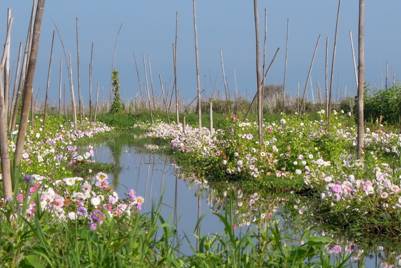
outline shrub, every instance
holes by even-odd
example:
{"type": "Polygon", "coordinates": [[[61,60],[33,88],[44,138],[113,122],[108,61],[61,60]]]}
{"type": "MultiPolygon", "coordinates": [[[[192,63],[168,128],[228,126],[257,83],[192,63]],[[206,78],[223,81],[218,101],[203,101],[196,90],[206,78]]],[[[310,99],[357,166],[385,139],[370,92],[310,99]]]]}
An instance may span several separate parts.
{"type": "Polygon", "coordinates": [[[385,90],[381,90],[373,94],[367,95],[365,101],[365,116],[366,120],[374,121],[378,120],[379,122],[396,123],[400,123],[401,105],[401,86],[395,86],[385,90]]]}
{"type": "Polygon", "coordinates": [[[117,70],[113,70],[112,75],[112,88],[114,96],[113,102],[111,107],[110,112],[111,113],[116,114],[114,113],[119,113],[123,112],[124,108],[120,97],[120,88],[119,73],[117,70]]]}

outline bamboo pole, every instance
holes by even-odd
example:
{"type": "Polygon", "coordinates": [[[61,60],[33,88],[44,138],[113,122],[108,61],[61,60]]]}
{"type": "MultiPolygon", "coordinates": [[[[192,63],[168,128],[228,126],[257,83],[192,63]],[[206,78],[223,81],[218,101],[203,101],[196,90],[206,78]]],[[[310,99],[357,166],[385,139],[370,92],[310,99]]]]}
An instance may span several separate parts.
{"type": "Polygon", "coordinates": [[[193,6],[193,24],[194,38],[195,54],[196,74],[196,84],[197,100],[198,120],[198,125],[200,129],[202,126],[202,117],[201,96],[201,90],[200,69],[199,53],[198,34],[197,28],[196,7],[196,0],[192,0],[193,6]]]}
{"type": "MultiPolygon", "coordinates": [[[[5,48],[7,57],[6,58],[4,72],[4,84],[5,82],[4,89],[4,107],[6,115],[6,119],[8,120],[9,101],[11,77],[10,76],[10,68],[11,48],[11,32],[9,38],[7,41],[5,48]]],[[[7,28],[12,28],[13,19],[11,9],[8,9],[7,16],[7,28]]],[[[7,121],[6,124],[7,126],[7,121]]]]}
{"type": "Polygon", "coordinates": [[[328,71],[328,61],[329,47],[328,43],[329,43],[328,37],[326,37],[325,44],[325,105],[326,117],[328,117],[329,103],[329,92],[328,71]]]}
{"type": "MultiPolygon", "coordinates": [[[[1,165],[1,169],[3,184],[3,188],[4,196],[5,200],[9,200],[12,198],[13,192],[11,173],[11,165],[9,155],[7,125],[7,108],[5,103],[6,101],[7,81],[7,75],[4,75],[2,79],[0,86],[0,143],[1,165]]],[[[3,53],[0,67],[1,73],[7,74],[7,71],[9,67],[7,63],[7,58],[9,61],[10,55],[11,32],[13,21],[12,15],[9,9],[7,20],[7,31],[3,53]]]]}
{"type": "Polygon", "coordinates": [[[352,54],[353,66],[354,70],[355,80],[356,85],[358,88],[358,73],[355,52],[353,39],[353,35],[351,31],[349,32],[352,54]]]}
{"type": "Polygon", "coordinates": [[[93,82],[93,68],[94,48],[94,44],[92,41],[91,46],[90,62],[89,67],[89,119],[91,122],[93,114],[93,110],[92,106],[93,106],[92,100],[93,82]]]}
{"type": "Polygon", "coordinates": [[[77,77],[78,97],[78,109],[80,117],[81,121],[82,120],[83,114],[83,106],[81,90],[81,86],[80,67],[80,57],[79,38],[79,20],[77,16],[76,18],[76,47],[77,67],[77,77]]]}
{"type": "Polygon", "coordinates": [[[99,99],[99,92],[100,87],[99,83],[97,83],[96,92],[96,102],[94,114],[94,122],[98,121],[97,120],[98,105],[99,99]]]}
{"type": "Polygon", "coordinates": [[[328,115],[327,118],[327,124],[329,130],[330,125],[331,109],[332,97],[333,85],[334,75],[334,71],[336,55],[337,44],[338,32],[339,23],[341,6],[341,0],[338,0],[337,12],[336,21],[335,31],[334,35],[333,48],[330,77],[329,90],[328,115]]]}
{"type": "Polygon", "coordinates": [[[21,118],[19,126],[19,130],[17,138],[15,154],[15,165],[19,165],[21,159],[24,146],[28,123],[28,120],[31,103],[32,90],[32,86],[36,68],[37,56],[39,48],[39,44],[41,31],[42,21],[44,10],[45,4],[45,0],[37,0],[37,6],[33,26],[31,47],[30,48],[30,52],[27,71],[26,80],[24,84],[22,109],[21,118]]]}
{"type": "Polygon", "coordinates": [[[74,128],[77,128],[77,116],[76,103],[75,96],[73,75],[72,66],[71,54],[69,53],[68,61],[69,77],[70,89],[70,93],[72,108],[73,118],[74,128]]]}
{"type": "Polygon", "coordinates": [[[21,73],[21,69],[22,63],[21,65],[22,53],[22,44],[20,41],[19,45],[18,54],[17,65],[15,70],[13,86],[13,92],[11,101],[11,105],[9,106],[8,117],[8,124],[9,122],[8,128],[10,132],[11,130],[11,121],[12,115],[14,108],[15,103],[18,95],[19,89],[18,85],[21,73]]]}
{"type": "Polygon", "coordinates": [[[213,114],[213,101],[214,100],[210,99],[209,106],[209,111],[210,127],[210,133],[213,134],[214,130],[213,114]]]}
{"type": "MultiPolygon", "coordinates": [[[[229,93],[229,89],[228,82],[226,76],[225,67],[224,62],[223,49],[220,49],[220,57],[221,67],[222,77],[224,85],[225,94],[226,104],[228,108],[229,108],[228,103],[229,98],[230,100],[229,93]]],[[[227,109],[229,110],[231,109],[227,109]]]]}
{"type": "Polygon", "coordinates": [[[47,82],[46,86],[45,95],[44,109],[42,126],[44,129],[46,120],[47,115],[48,97],[49,87],[50,89],[51,77],[51,68],[53,55],[54,45],[55,32],[54,29],[52,33],[51,44],[51,48],[49,56],[48,67],[47,78],[47,82]]]}
{"type": "Polygon", "coordinates": [[[305,102],[305,97],[307,89],[309,83],[312,70],[314,63],[317,50],[319,45],[320,37],[321,37],[320,34],[319,35],[316,42],[313,53],[310,65],[308,71],[306,81],[305,81],[303,93],[301,101],[301,108],[303,113],[305,106],[304,108],[305,102]]]}
{"type": "Polygon", "coordinates": [[[364,143],[364,97],[365,75],[365,0],[359,0],[359,12],[358,35],[358,56],[359,54],[358,61],[358,112],[357,139],[357,159],[363,159],[364,143]]]}
{"type": "Polygon", "coordinates": [[[257,83],[258,101],[258,125],[259,145],[263,145],[264,141],[263,132],[263,98],[264,100],[263,87],[265,85],[261,84],[264,83],[262,75],[263,75],[262,72],[260,62],[260,55],[259,32],[259,17],[258,0],[253,0],[254,6],[254,18],[256,49],[256,74],[257,78],[256,85],[257,83]]]}
{"type": "Polygon", "coordinates": [[[63,81],[62,70],[62,60],[60,60],[59,69],[59,75],[58,92],[58,113],[60,116],[61,112],[62,95],[62,85],[63,81]]]}
{"type": "Polygon", "coordinates": [[[287,80],[287,76],[288,60],[288,49],[289,31],[289,20],[287,17],[286,30],[285,49],[285,56],[284,69],[283,82],[282,101],[283,108],[285,108],[285,96],[287,80]]]}
{"type": "MultiPolygon", "coordinates": [[[[263,84],[266,79],[270,70],[275,61],[280,50],[280,48],[277,48],[271,61],[264,74],[263,79],[263,84]]],[[[258,92],[256,92],[252,100],[244,117],[247,118],[248,115],[254,103],[258,96],[258,92]]]]}

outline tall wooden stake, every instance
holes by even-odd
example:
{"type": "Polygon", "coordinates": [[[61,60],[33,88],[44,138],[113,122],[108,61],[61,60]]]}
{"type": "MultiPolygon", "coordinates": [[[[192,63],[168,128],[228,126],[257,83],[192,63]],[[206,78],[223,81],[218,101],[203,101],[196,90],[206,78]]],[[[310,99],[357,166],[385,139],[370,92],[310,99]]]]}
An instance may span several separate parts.
{"type": "Polygon", "coordinates": [[[8,89],[6,80],[10,78],[6,75],[9,73],[9,65],[6,60],[10,58],[11,32],[13,20],[12,15],[9,9],[7,20],[7,33],[2,57],[1,61],[0,70],[3,74],[3,80],[0,85],[0,143],[1,165],[1,170],[3,182],[3,187],[4,197],[6,200],[10,200],[13,194],[11,174],[11,165],[9,156],[9,152],[7,128],[7,115],[8,111],[5,103],[7,94],[5,93],[8,89]]]}
{"type": "Polygon", "coordinates": [[[76,18],[76,48],[77,66],[77,78],[78,96],[78,106],[80,118],[81,120],[83,116],[83,106],[81,90],[81,86],[80,69],[80,58],[79,39],[79,20],[77,16],[76,18]]]}
{"type": "Polygon", "coordinates": [[[285,50],[285,54],[284,71],[283,80],[282,103],[284,109],[285,107],[285,97],[287,80],[287,76],[288,60],[288,49],[289,31],[289,20],[287,17],[286,32],[285,50]]]}
{"type": "Polygon", "coordinates": [[[91,46],[91,51],[89,69],[89,119],[92,120],[93,112],[92,94],[93,88],[93,66],[94,48],[94,44],[92,41],[91,46]]]}
{"type": "Polygon", "coordinates": [[[358,116],[357,137],[357,158],[361,160],[363,156],[364,144],[364,97],[365,75],[365,0],[359,0],[359,18],[358,41],[359,39],[358,45],[359,49],[358,50],[358,106],[358,111],[357,118],[358,116]]]}
{"type": "Polygon", "coordinates": [[[332,59],[331,66],[330,78],[329,89],[329,97],[328,108],[327,125],[328,130],[330,126],[331,108],[332,100],[332,96],[334,77],[334,71],[336,56],[337,45],[338,31],[339,22],[340,16],[341,4],[341,0],[338,0],[337,12],[336,19],[336,23],[334,36],[333,47],[332,59]]]}
{"type": "Polygon", "coordinates": [[[21,159],[24,146],[28,123],[28,119],[30,110],[32,94],[32,90],[33,82],[35,74],[37,58],[39,47],[40,38],[42,22],[45,4],[45,0],[37,0],[37,6],[33,26],[31,47],[30,48],[30,52],[27,71],[26,80],[24,84],[22,109],[21,118],[19,126],[19,130],[17,138],[15,154],[15,165],[19,165],[21,159]]]}
{"type": "Polygon", "coordinates": [[[196,85],[197,99],[198,119],[198,125],[200,129],[202,126],[202,117],[201,96],[201,91],[200,70],[199,53],[198,36],[196,18],[196,0],[193,0],[193,21],[194,39],[195,51],[196,71],[196,85]]]}
{"type": "Polygon", "coordinates": [[[54,29],[52,33],[51,44],[51,48],[50,52],[48,65],[47,80],[46,88],[45,93],[44,112],[43,116],[43,120],[42,125],[44,129],[47,115],[48,97],[48,92],[50,87],[51,79],[51,69],[53,54],[54,44],[55,32],[54,29]]]}
{"type": "Polygon", "coordinates": [[[180,121],[179,108],[179,96],[178,89],[177,70],[177,56],[178,36],[178,22],[179,16],[177,11],[176,14],[176,25],[175,36],[175,40],[173,48],[173,62],[174,82],[174,88],[175,98],[176,122],[178,125],[180,121]]]}
{"type": "Polygon", "coordinates": [[[263,110],[263,98],[264,100],[263,91],[263,86],[262,82],[263,76],[260,63],[260,54],[259,31],[259,17],[258,0],[253,0],[254,6],[254,18],[256,49],[256,75],[257,79],[256,83],[257,85],[258,99],[258,123],[259,145],[263,145],[263,110]]]}
{"type": "Polygon", "coordinates": [[[63,81],[62,72],[62,60],[60,60],[59,71],[59,75],[58,92],[58,114],[61,115],[62,95],[62,85],[63,81]]]}

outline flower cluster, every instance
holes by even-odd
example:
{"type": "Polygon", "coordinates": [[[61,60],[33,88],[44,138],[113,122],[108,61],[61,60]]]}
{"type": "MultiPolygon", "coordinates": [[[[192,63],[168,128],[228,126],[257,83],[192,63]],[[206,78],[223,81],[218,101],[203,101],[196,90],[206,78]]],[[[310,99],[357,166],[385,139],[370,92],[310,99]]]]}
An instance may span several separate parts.
{"type": "Polygon", "coordinates": [[[27,218],[33,218],[38,210],[38,204],[42,212],[50,214],[50,218],[56,222],[71,221],[79,221],[88,224],[91,230],[95,230],[99,226],[108,219],[129,216],[133,213],[141,210],[144,200],[141,196],[137,196],[134,190],[130,190],[125,199],[121,199],[117,193],[113,191],[109,184],[109,179],[106,173],[98,173],[95,177],[88,180],[78,177],[65,178],[60,180],[55,180],[37,175],[24,176],[27,184],[26,191],[19,192],[16,196],[16,201],[19,203],[21,211],[27,218]]]}

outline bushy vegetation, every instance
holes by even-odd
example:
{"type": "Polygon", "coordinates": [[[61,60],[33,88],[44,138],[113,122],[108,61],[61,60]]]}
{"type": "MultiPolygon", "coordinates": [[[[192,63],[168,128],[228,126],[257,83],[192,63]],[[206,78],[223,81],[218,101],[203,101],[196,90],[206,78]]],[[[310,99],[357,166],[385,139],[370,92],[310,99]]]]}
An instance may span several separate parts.
{"type": "Polygon", "coordinates": [[[110,113],[114,114],[121,113],[124,111],[124,107],[122,101],[121,103],[120,90],[120,84],[119,73],[117,70],[113,70],[112,73],[112,89],[114,97],[113,100],[110,110],[110,113]]]}
{"type": "Polygon", "coordinates": [[[400,122],[401,110],[401,87],[397,85],[393,87],[386,90],[381,90],[376,92],[372,94],[367,94],[365,102],[365,116],[366,120],[371,121],[382,123],[385,122],[395,124],[400,122]]]}

